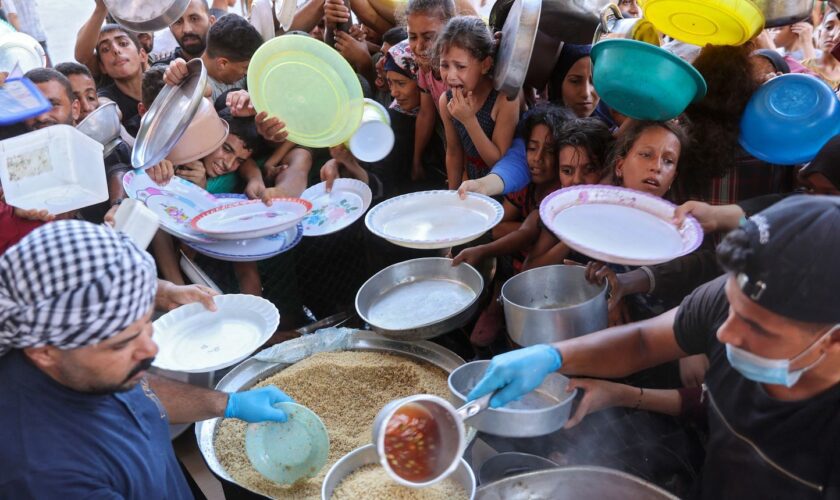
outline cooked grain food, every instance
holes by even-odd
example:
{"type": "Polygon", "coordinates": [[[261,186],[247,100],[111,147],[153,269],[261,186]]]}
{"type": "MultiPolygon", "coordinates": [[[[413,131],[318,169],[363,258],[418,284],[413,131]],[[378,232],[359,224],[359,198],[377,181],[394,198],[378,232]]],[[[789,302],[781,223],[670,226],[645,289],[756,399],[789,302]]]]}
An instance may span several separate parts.
{"type": "Polygon", "coordinates": [[[407,487],[394,482],[379,464],[371,464],[358,469],[346,477],[333,492],[332,500],[357,500],[363,498],[367,500],[456,500],[469,498],[463,487],[451,478],[446,479],[429,487],[418,489],[407,487]]]}
{"type": "Polygon", "coordinates": [[[347,351],[316,354],[259,382],[256,387],[276,385],[300,403],[312,409],[325,423],[330,439],[330,452],[327,464],[316,477],[287,486],[279,485],[263,477],[251,466],[245,451],[245,422],[233,419],[223,420],[218,427],[215,443],[216,454],[225,470],[240,484],[270,497],[288,499],[320,498],[321,484],[330,467],[339,459],[356,448],[371,443],[373,420],[380,409],[391,400],[420,393],[448,396],[447,374],[437,367],[401,356],[371,352],[347,351]]]}

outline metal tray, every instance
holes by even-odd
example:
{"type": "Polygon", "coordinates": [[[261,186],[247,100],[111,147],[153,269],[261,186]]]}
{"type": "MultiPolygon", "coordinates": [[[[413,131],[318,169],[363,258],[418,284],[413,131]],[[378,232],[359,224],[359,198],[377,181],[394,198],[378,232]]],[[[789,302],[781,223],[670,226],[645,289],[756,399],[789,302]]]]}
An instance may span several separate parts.
{"type": "MultiPolygon", "coordinates": [[[[332,497],[332,493],[344,478],[356,470],[366,465],[380,463],[374,444],[370,444],[356,449],[344,456],[332,466],[325,478],[322,486],[321,495],[322,500],[328,500],[332,497]]],[[[475,497],[476,482],[474,474],[465,460],[461,457],[459,465],[455,471],[450,477],[462,485],[467,493],[469,499],[471,500],[475,497]]]]}
{"type": "MultiPolygon", "coordinates": [[[[352,336],[349,350],[382,352],[401,355],[417,360],[424,361],[440,368],[449,374],[465,361],[454,353],[438,345],[427,341],[411,342],[404,342],[386,339],[371,332],[359,332],[352,336]]],[[[284,363],[268,363],[249,358],[224,376],[217,385],[215,389],[226,392],[235,392],[251,388],[260,381],[281,371],[292,365],[284,363]]],[[[219,477],[232,483],[238,484],[222,466],[215,453],[214,442],[217,426],[221,418],[216,418],[195,423],[196,438],[200,450],[210,470],[219,477]]],[[[467,440],[473,438],[476,433],[475,429],[469,429],[467,440]]],[[[238,485],[246,489],[244,485],[238,485]]]]}
{"type": "Polygon", "coordinates": [[[463,326],[471,318],[478,308],[478,300],[484,288],[484,281],[480,273],[467,263],[452,267],[452,259],[431,257],[410,260],[387,267],[366,281],[357,294],[355,302],[358,315],[371,326],[373,330],[389,338],[399,340],[418,340],[431,338],[463,326]]]}

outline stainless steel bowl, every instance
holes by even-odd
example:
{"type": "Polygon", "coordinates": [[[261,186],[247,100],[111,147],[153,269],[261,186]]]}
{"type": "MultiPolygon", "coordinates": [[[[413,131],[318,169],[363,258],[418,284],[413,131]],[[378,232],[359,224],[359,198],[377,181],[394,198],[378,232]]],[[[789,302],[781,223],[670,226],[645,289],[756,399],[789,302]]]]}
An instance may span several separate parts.
{"type": "MultiPolygon", "coordinates": [[[[503,437],[534,437],[548,434],[559,430],[568,420],[577,389],[570,393],[566,391],[569,382],[568,378],[558,373],[553,373],[548,375],[539,387],[519,400],[500,408],[488,408],[469,419],[468,424],[482,432],[503,437]]],[[[467,394],[475,387],[486,371],[491,361],[483,360],[465,364],[450,373],[448,383],[453,404],[457,407],[465,403],[467,394]]]]}
{"type": "Polygon", "coordinates": [[[355,302],[358,314],[375,331],[388,338],[406,341],[428,339],[453,330],[467,323],[477,310],[479,297],[485,284],[480,273],[470,265],[464,263],[453,268],[451,258],[421,258],[403,262],[387,267],[366,281],[357,294],[355,302]],[[453,311],[444,317],[429,318],[428,313],[438,305],[445,308],[450,301],[458,301],[460,307],[452,307],[453,311]]]}
{"type": "Polygon", "coordinates": [[[154,32],[167,28],[183,15],[189,5],[190,0],[103,0],[109,12],[120,25],[134,32],[154,32]]]}
{"type": "MultiPolygon", "coordinates": [[[[344,456],[331,467],[323,483],[321,496],[322,500],[328,500],[332,497],[332,493],[344,478],[356,470],[366,465],[380,463],[374,445],[366,445],[355,450],[344,456]]],[[[461,457],[458,467],[450,477],[462,485],[471,500],[474,498],[476,486],[475,476],[465,460],[461,457]]]]}
{"type": "Polygon", "coordinates": [[[503,304],[507,329],[512,340],[522,346],[528,346],[565,340],[603,329],[608,326],[607,284],[599,286],[588,282],[585,277],[585,267],[558,265],[538,268],[521,273],[508,280],[501,289],[501,300],[503,304]]]}
{"type": "Polygon", "coordinates": [[[104,146],[104,156],[108,156],[113,149],[120,142],[121,123],[117,104],[113,102],[109,102],[102,105],[91,113],[75,127],[89,137],[95,140],[104,146]]]}
{"type": "Polygon", "coordinates": [[[519,498],[529,498],[549,499],[566,498],[578,500],[674,500],[678,498],[653,484],[631,475],[612,469],[593,466],[579,466],[550,469],[513,476],[482,486],[476,492],[476,500],[507,500],[519,498]]]}
{"type": "Polygon", "coordinates": [[[793,24],[797,22],[805,20],[812,12],[814,5],[814,0],[752,0],[763,12],[765,19],[765,28],[778,27],[793,24]]]}
{"type": "MultiPolygon", "coordinates": [[[[360,332],[353,335],[348,350],[361,351],[369,351],[400,355],[413,359],[429,363],[449,373],[464,363],[463,359],[445,348],[427,341],[403,342],[386,339],[371,332],[360,332]]],[[[288,368],[292,364],[280,363],[266,363],[250,358],[239,365],[222,378],[216,386],[217,391],[236,392],[249,389],[262,380],[288,368]]],[[[195,426],[196,438],[201,452],[209,469],[220,478],[238,484],[222,466],[215,452],[214,441],[220,418],[197,422],[195,426]]],[[[468,429],[467,442],[475,435],[475,429],[468,429]]],[[[245,485],[239,485],[246,489],[245,485]]]]}

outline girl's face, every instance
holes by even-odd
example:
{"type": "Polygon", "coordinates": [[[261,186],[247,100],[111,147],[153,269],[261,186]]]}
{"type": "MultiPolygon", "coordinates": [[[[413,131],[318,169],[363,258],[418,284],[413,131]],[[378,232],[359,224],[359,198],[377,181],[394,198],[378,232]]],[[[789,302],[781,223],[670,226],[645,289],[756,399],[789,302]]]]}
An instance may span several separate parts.
{"type": "Polygon", "coordinates": [[[386,74],[386,79],[391,95],[402,109],[406,111],[410,111],[420,106],[420,93],[416,81],[405,76],[397,72],[389,71],[386,74]]]}
{"type": "Polygon", "coordinates": [[[532,182],[535,184],[541,184],[551,182],[557,180],[556,159],[553,136],[549,127],[543,124],[538,124],[532,130],[526,148],[526,156],[532,182]]]}
{"type": "Polygon", "coordinates": [[[664,196],[670,188],[677,172],[677,165],[681,150],[679,139],[667,129],[657,126],[645,129],[638,137],[624,158],[618,160],[615,169],[615,175],[621,179],[624,187],[652,194],[658,197],[664,196]]]}
{"type": "Polygon", "coordinates": [[[562,86],[562,97],[564,105],[573,111],[577,117],[584,118],[592,115],[599,102],[599,97],[595,90],[592,80],[592,74],[591,59],[588,57],[583,57],[576,62],[570,69],[563,81],[562,86]]]}
{"type": "Polygon", "coordinates": [[[641,10],[636,0],[619,0],[617,3],[620,10],[624,18],[634,18],[641,17],[641,10]]]}
{"type": "Polygon", "coordinates": [[[823,51],[831,51],[840,41],[840,21],[837,13],[831,12],[825,16],[825,18],[820,28],[819,42],[823,51]]]}
{"type": "Polygon", "coordinates": [[[493,61],[488,57],[483,60],[476,59],[472,54],[461,48],[452,46],[445,50],[440,59],[440,72],[442,80],[454,91],[459,89],[465,92],[469,92],[475,90],[482,78],[486,76],[489,71],[493,61]]]}
{"type": "Polygon", "coordinates": [[[585,148],[574,146],[565,146],[560,151],[558,157],[559,169],[559,179],[563,188],[579,185],[588,184],[599,184],[601,177],[598,166],[594,164],[585,148]]]}
{"type": "Polygon", "coordinates": [[[438,33],[443,29],[445,21],[438,16],[420,12],[407,15],[407,26],[409,45],[417,63],[421,66],[428,68],[431,64],[431,55],[438,33]]]}

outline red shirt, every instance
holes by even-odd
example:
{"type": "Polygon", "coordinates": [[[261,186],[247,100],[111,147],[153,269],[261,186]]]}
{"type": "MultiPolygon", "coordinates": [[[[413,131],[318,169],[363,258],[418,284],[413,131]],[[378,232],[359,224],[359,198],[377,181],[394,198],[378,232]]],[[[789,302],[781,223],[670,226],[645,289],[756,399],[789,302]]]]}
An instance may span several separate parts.
{"type": "Polygon", "coordinates": [[[8,248],[17,243],[28,234],[46,222],[24,219],[19,217],[14,214],[14,208],[4,202],[0,201],[0,254],[3,254],[8,248]]]}

